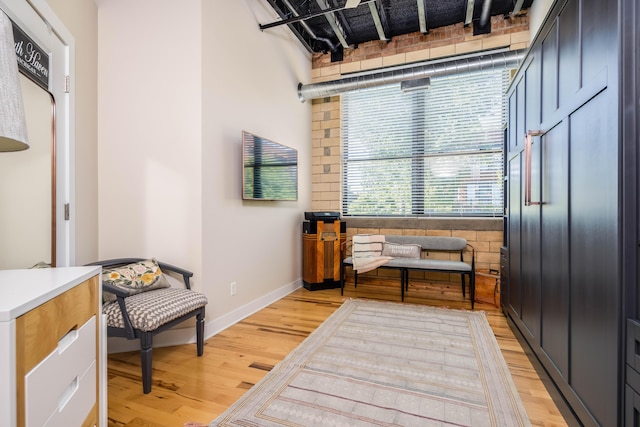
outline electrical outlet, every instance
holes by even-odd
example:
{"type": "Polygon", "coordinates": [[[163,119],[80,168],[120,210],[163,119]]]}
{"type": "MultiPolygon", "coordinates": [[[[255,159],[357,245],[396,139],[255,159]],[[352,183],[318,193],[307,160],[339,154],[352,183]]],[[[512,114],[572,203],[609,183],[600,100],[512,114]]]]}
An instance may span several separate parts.
{"type": "Polygon", "coordinates": [[[234,296],[236,294],[237,290],[237,283],[235,282],[231,282],[230,289],[231,296],[234,296]]]}

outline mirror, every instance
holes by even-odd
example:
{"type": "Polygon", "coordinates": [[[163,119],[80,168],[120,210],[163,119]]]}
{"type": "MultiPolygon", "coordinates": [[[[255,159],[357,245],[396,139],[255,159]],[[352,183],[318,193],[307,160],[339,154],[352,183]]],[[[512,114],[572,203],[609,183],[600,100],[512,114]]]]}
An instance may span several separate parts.
{"type": "Polygon", "coordinates": [[[0,153],[0,254],[0,269],[15,269],[30,268],[38,264],[55,266],[55,168],[55,141],[52,137],[53,109],[53,99],[51,95],[21,74],[20,78],[26,115],[29,144],[29,149],[17,152],[0,153]]]}

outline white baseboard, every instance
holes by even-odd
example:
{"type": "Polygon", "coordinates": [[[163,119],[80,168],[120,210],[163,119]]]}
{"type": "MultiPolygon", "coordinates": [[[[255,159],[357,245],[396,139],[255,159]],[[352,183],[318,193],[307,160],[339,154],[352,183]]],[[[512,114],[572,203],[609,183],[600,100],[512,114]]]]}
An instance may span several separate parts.
{"type": "MultiPolygon", "coordinates": [[[[302,287],[302,279],[297,280],[244,305],[233,311],[217,318],[208,321],[205,325],[205,340],[215,335],[247,317],[273,303],[294,291],[302,287]]],[[[196,335],[194,327],[183,328],[175,327],[153,337],[153,347],[160,347],[180,345],[196,342],[196,335]]],[[[139,340],[128,340],[124,338],[114,337],[110,337],[107,341],[107,350],[109,354],[133,351],[137,351],[140,349],[139,340]]],[[[193,319],[188,319],[185,324],[189,322],[194,323],[193,319]]]]}

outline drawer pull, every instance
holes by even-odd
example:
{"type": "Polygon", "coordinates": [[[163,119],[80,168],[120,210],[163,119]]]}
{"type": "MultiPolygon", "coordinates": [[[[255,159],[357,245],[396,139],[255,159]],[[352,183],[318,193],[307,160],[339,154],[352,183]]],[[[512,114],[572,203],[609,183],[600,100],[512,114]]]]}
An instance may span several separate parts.
{"type": "Polygon", "coordinates": [[[78,390],[79,384],[79,380],[76,376],[71,383],[65,390],[61,396],[59,400],[58,409],[59,412],[63,410],[67,403],[70,401],[74,394],[78,390]]]}
{"type": "Polygon", "coordinates": [[[72,343],[76,341],[79,335],[79,330],[75,327],[72,329],[59,340],[57,350],[59,354],[62,354],[72,343]]]}

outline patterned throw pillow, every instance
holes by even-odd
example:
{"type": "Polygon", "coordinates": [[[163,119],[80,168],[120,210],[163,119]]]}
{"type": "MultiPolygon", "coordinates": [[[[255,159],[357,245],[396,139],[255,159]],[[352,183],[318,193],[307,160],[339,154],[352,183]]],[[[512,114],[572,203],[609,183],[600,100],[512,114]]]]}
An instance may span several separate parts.
{"type": "MultiPolygon", "coordinates": [[[[152,259],[113,268],[103,269],[102,274],[102,280],[132,295],[154,289],[166,288],[171,285],[162,277],[162,272],[156,260],[152,259]]],[[[108,292],[103,292],[103,302],[107,302],[116,300],[115,294],[108,292]]]]}
{"type": "Polygon", "coordinates": [[[387,242],[383,243],[383,248],[382,255],[385,256],[398,257],[405,258],[420,258],[421,250],[421,246],[417,244],[402,244],[387,242]]]}

